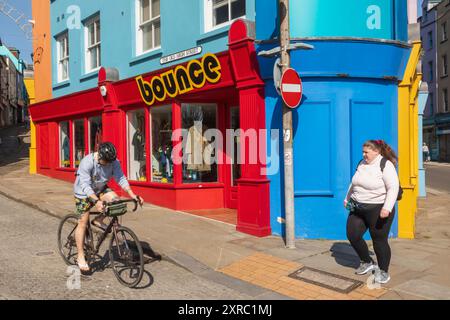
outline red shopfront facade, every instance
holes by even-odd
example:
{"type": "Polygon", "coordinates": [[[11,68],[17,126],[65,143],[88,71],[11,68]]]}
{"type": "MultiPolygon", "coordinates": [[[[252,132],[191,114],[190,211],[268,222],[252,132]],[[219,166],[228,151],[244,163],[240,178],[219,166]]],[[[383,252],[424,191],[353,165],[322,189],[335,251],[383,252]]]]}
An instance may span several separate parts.
{"type": "MultiPolygon", "coordinates": [[[[99,71],[98,87],[33,105],[29,110],[36,126],[37,142],[37,166],[39,174],[72,182],[79,160],[94,149],[98,141],[110,141],[116,145],[123,170],[127,176],[134,191],[150,203],[177,210],[192,210],[226,208],[237,209],[237,230],[260,237],[270,235],[269,180],[261,173],[264,166],[259,160],[251,165],[247,159],[240,165],[230,163],[226,158],[231,156],[224,150],[219,150],[217,156],[222,158],[221,163],[203,168],[194,168],[171,161],[170,152],[182,143],[181,138],[172,142],[171,135],[176,129],[188,129],[200,114],[204,127],[219,129],[226,141],[226,129],[256,130],[265,129],[264,84],[259,75],[251,23],[239,19],[231,26],[229,34],[229,50],[214,55],[208,54],[197,60],[120,81],[112,81],[104,68],[99,71]],[[220,73],[220,79],[207,77],[209,81],[200,81],[189,90],[183,90],[190,85],[178,86],[177,93],[172,92],[145,94],[156,79],[163,79],[163,75],[184,67],[186,71],[194,63],[192,76],[199,75],[200,66],[206,56],[216,57],[221,67],[213,69],[220,73]]],[[[239,143],[223,141],[225,146],[229,143],[240,149],[248,158],[249,145],[244,140],[239,143]]],[[[258,152],[266,154],[265,143],[258,134],[258,152]]]]}

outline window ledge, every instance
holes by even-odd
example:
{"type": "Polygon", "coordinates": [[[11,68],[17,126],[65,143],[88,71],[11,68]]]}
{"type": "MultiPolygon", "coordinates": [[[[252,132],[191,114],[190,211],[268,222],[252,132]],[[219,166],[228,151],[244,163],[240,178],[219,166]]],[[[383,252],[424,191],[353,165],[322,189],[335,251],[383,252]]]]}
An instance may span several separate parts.
{"type": "Polygon", "coordinates": [[[85,74],[80,77],[79,81],[82,82],[93,79],[94,78],[98,77],[98,72],[100,68],[98,68],[93,70],[88,73],[85,74]]]}
{"type": "Polygon", "coordinates": [[[448,77],[448,74],[444,74],[446,75],[443,75],[439,78],[443,79],[448,77]]]}
{"type": "Polygon", "coordinates": [[[224,26],[217,29],[213,29],[204,33],[197,39],[197,43],[201,43],[206,42],[212,38],[228,34],[229,29],[231,24],[228,24],[224,26]]]}
{"type": "Polygon", "coordinates": [[[66,81],[62,81],[57,83],[52,86],[53,90],[60,89],[65,87],[70,86],[70,80],[64,80],[66,81]]]}
{"type": "Polygon", "coordinates": [[[163,50],[162,52],[162,48],[158,48],[145,53],[139,55],[134,58],[131,59],[129,65],[131,66],[150,60],[159,56],[162,56],[163,50]]]}

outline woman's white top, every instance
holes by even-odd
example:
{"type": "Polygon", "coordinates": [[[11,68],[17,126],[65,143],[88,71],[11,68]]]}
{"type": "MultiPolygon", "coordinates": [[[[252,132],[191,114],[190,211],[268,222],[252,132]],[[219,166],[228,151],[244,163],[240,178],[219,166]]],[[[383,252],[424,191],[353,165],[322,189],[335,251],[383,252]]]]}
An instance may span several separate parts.
{"type": "Polygon", "coordinates": [[[364,160],[362,161],[353,177],[347,193],[346,200],[347,202],[351,198],[357,202],[361,203],[378,204],[384,204],[383,208],[391,212],[395,205],[399,189],[399,179],[395,168],[392,162],[388,160],[382,173],[380,166],[380,163],[383,157],[379,155],[370,163],[368,163],[364,160]]]}

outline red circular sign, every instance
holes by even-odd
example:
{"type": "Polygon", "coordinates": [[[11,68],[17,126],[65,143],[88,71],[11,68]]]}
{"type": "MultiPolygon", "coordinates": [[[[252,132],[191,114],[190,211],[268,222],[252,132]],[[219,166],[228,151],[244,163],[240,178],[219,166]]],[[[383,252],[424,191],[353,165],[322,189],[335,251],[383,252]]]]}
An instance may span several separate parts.
{"type": "Polygon", "coordinates": [[[280,89],[283,100],[287,106],[291,108],[295,108],[299,105],[302,98],[302,83],[300,78],[297,72],[291,68],[286,69],[281,78],[280,89]]]}

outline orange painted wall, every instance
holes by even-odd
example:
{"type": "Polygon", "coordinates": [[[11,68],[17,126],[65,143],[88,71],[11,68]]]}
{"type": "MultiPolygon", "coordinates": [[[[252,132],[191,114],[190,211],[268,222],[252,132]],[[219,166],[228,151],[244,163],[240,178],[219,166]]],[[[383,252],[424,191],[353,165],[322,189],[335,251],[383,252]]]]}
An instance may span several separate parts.
{"type": "Polygon", "coordinates": [[[36,98],[36,102],[47,100],[52,98],[52,85],[51,42],[50,11],[50,1],[32,0],[32,15],[35,22],[33,33],[34,68],[35,84],[36,98]]]}

